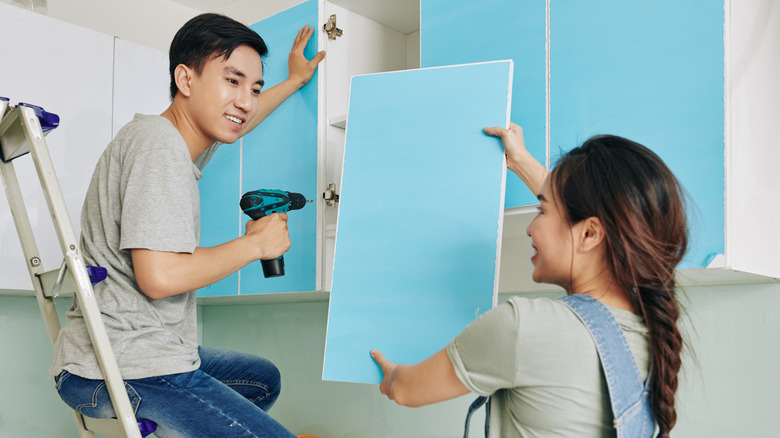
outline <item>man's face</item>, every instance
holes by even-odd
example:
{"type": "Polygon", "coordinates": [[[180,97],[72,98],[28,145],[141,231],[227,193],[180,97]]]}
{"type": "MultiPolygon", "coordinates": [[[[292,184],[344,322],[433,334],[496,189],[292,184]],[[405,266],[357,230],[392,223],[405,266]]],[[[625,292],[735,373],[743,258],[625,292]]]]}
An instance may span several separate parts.
{"type": "Polygon", "coordinates": [[[257,112],[259,95],[263,84],[262,73],[262,62],[258,53],[246,44],[236,48],[228,58],[220,57],[212,57],[205,64],[200,75],[195,75],[191,82],[190,113],[193,118],[192,123],[196,130],[211,141],[217,140],[226,143],[233,143],[243,134],[243,130],[247,123],[257,112]]]}

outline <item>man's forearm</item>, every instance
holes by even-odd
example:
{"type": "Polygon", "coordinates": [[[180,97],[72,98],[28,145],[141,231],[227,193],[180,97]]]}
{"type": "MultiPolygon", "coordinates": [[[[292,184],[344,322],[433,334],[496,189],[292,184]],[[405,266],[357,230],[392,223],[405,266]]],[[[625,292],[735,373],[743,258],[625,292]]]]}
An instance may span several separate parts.
{"type": "Polygon", "coordinates": [[[253,261],[252,252],[246,248],[247,242],[244,236],[224,244],[213,247],[197,247],[193,253],[180,253],[146,250],[148,249],[133,249],[132,254],[137,283],[143,292],[152,299],[159,299],[199,289],[212,284],[224,278],[253,261]]]}
{"type": "Polygon", "coordinates": [[[258,109],[253,119],[249,121],[246,127],[242,133],[242,136],[250,132],[256,127],[268,116],[281,105],[284,101],[301,88],[302,84],[288,78],[288,79],[261,93],[259,97],[258,109]]]}

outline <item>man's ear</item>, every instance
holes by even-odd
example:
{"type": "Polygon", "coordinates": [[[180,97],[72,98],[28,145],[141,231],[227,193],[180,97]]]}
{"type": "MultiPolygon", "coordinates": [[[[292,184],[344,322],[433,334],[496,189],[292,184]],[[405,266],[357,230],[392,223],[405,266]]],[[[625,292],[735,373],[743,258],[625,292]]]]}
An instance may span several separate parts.
{"type": "Polygon", "coordinates": [[[195,72],[184,64],[178,64],[174,71],[174,79],[177,86],[178,90],[182,95],[186,97],[190,97],[191,93],[192,80],[195,74],[195,72]]]}
{"type": "Polygon", "coordinates": [[[578,223],[578,246],[581,252],[587,252],[599,246],[606,239],[606,233],[602,223],[598,217],[593,216],[585,219],[578,223]]]}

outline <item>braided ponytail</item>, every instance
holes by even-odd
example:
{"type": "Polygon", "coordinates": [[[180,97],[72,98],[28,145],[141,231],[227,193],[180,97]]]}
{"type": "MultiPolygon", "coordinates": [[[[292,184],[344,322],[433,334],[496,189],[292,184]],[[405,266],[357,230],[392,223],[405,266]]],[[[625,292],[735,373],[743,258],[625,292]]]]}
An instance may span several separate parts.
{"type": "Polygon", "coordinates": [[[607,259],[613,276],[622,288],[627,291],[634,307],[645,319],[651,358],[650,402],[653,415],[660,429],[659,437],[667,437],[676,422],[675,395],[678,385],[678,375],[681,365],[682,336],[677,326],[680,311],[677,303],[674,270],[686,252],[688,232],[681,186],[670,170],[656,154],[638,143],[617,136],[596,136],[563,156],[550,175],[550,180],[571,225],[590,217],[598,217],[605,226],[607,259]]]}

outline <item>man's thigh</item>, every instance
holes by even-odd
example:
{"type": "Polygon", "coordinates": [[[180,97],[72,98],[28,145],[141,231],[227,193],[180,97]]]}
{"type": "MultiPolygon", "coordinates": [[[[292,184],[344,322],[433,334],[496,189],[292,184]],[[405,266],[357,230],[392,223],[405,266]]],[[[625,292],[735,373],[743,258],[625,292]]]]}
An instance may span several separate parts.
{"type": "Polygon", "coordinates": [[[264,411],[237,392],[201,370],[191,372],[126,381],[141,398],[136,415],[155,422],[158,426],[155,434],[161,438],[220,437],[224,436],[237,437],[295,437],[264,411]]]}

